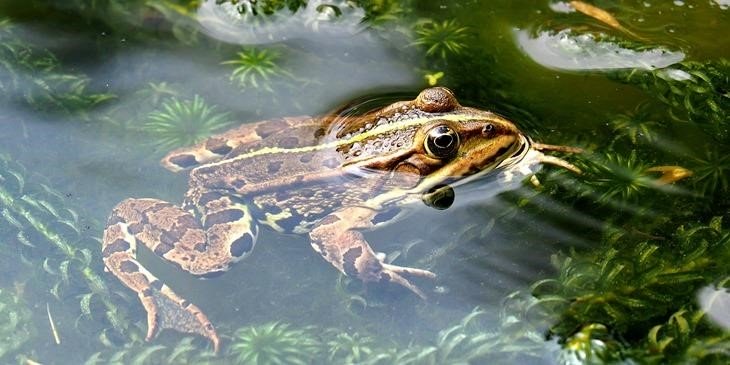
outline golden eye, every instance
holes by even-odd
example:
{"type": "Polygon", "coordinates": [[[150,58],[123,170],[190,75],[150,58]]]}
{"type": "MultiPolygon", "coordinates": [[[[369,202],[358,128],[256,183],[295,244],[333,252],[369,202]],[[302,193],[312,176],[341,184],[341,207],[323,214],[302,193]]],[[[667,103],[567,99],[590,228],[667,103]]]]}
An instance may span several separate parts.
{"type": "Polygon", "coordinates": [[[424,147],[429,156],[440,159],[452,157],[458,149],[459,145],[459,136],[453,129],[445,125],[441,125],[433,128],[429,131],[424,143],[424,147]]]}

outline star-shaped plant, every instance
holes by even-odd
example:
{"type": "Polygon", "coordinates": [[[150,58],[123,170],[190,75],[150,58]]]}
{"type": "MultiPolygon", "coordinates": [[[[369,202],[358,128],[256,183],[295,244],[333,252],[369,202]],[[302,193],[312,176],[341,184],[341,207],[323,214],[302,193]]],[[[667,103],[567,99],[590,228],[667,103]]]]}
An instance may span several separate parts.
{"type": "Polygon", "coordinates": [[[216,107],[208,105],[200,96],[196,95],[192,100],[183,100],[173,97],[164,102],[159,110],[150,113],[147,122],[142,126],[142,130],[155,137],[155,144],[159,149],[166,150],[194,144],[207,137],[223,129],[231,124],[227,113],[216,112],[216,107]]]}
{"type": "Polygon", "coordinates": [[[470,39],[469,28],[460,25],[457,21],[452,19],[439,22],[430,20],[421,22],[416,26],[415,31],[418,37],[413,44],[425,47],[427,56],[439,56],[443,59],[446,59],[448,55],[453,54],[458,55],[465,51],[467,47],[466,42],[470,39]]]}
{"type": "Polygon", "coordinates": [[[272,78],[292,76],[289,72],[282,68],[280,64],[281,54],[275,50],[269,49],[247,48],[237,53],[238,58],[222,62],[225,65],[233,65],[235,68],[231,74],[230,80],[235,82],[242,88],[262,88],[268,91],[273,91],[270,84],[272,78]]]}

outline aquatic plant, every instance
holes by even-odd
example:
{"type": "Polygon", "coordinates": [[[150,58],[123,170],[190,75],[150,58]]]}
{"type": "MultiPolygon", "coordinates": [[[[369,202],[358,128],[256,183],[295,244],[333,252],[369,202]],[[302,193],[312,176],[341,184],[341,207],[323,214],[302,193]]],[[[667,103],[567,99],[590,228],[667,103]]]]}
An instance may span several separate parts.
{"type": "Polygon", "coordinates": [[[25,286],[30,295],[53,295],[44,300],[54,300],[55,306],[61,306],[68,313],[77,313],[79,319],[75,329],[63,329],[70,332],[90,324],[88,320],[103,320],[118,332],[128,327],[124,312],[111,302],[111,294],[100,274],[98,239],[91,227],[92,223],[82,220],[77,212],[68,207],[68,198],[41,181],[41,177],[30,174],[20,165],[11,161],[9,157],[0,154],[0,229],[4,236],[2,255],[8,258],[2,270],[9,273],[2,278],[18,285],[33,282],[33,286],[25,286]]]}
{"type": "Polygon", "coordinates": [[[413,44],[420,46],[426,49],[426,55],[431,56],[438,56],[442,59],[446,59],[448,55],[458,55],[465,51],[467,47],[467,41],[470,39],[469,28],[461,25],[456,20],[452,19],[440,22],[431,20],[423,21],[417,24],[414,30],[417,36],[413,44]]]}
{"type": "Polygon", "coordinates": [[[664,125],[651,110],[652,104],[648,103],[643,103],[636,108],[633,112],[629,113],[616,115],[609,120],[616,140],[627,138],[631,143],[635,145],[639,143],[654,143],[658,140],[657,130],[664,125]]]}
{"type": "Polygon", "coordinates": [[[143,342],[139,342],[127,345],[120,349],[110,349],[94,353],[84,362],[84,365],[133,365],[156,364],[199,364],[204,365],[211,364],[226,364],[225,360],[218,357],[210,350],[201,350],[200,346],[195,343],[193,337],[188,337],[182,339],[172,346],[168,346],[143,342]]]}
{"type": "Polygon", "coordinates": [[[404,0],[379,0],[375,1],[362,2],[362,5],[365,10],[365,17],[363,18],[363,22],[376,29],[384,29],[384,25],[387,24],[390,26],[398,26],[397,24],[393,24],[394,21],[406,18],[412,10],[410,1],[404,0]]]}
{"type": "Polygon", "coordinates": [[[136,93],[142,100],[146,100],[150,105],[157,106],[165,100],[172,97],[179,97],[180,93],[166,82],[162,81],[163,82],[149,82],[145,88],[143,88],[136,93]]]}
{"type": "Polygon", "coordinates": [[[564,177],[561,182],[573,195],[581,197],[588,197],[592,200],[602,204],[621,206],[632,203],[642,194],[660,187],[660,185],[655,177],[647,173],[649,165],[637,157],[637,153],[633,151],[627,156],[617,153],[608,153],[579,157],[575,161],[578,167],[585,173],[577,177],[560,172],[557,173],[564,177]]]}
{"type": "Polygon", "coordinates": [[[700,157],[696,157],[691,160],[690,165],[695,174],[694,183],[697,192],[705,196],[719,195],[727,192],[730,185],[730,155],[716,146],[708,146],[704,152],[704,156],[700,157]]]}
{"type": "Polygon", "coordinates": [[[311,328],[293,329],[290,325],[279,322],[275,322],[259,326],[240,328],[234,334],[228,353],[235,359],[237,364],[311,364],[317,355],[320,344],[314,337],[311,328]]]}
{"type": "Polygon", "coordinates": [[[608,330],[604,325],[594,323],[585,326],[571,337],[566,339],[559,358],[561,363],[566,364],[603,364],[617,362],[621,357],[621,344],[613,338],[608,330]]]}
{"type": "Polygon", "coordinates": [[[327,337],[332,337],[325,342],[328,349],[328,361],[333,364],[356,364],[361,363],[365,360],[370,358],[375,355],[377,350],[375,340],[371,337],[363,335],[357,332],[352,334],[333,329],[330,329],[327,337]]]}
{"type": "Polygon", "coordinates": [[[290,73],[281,67],[280,63],[281,55],[277,50],[270,49],[247,48],[237,53],[238,58],[222,62],[225,65],[232,65],[235,67],[230,77],[230,81],[234,81],[242,88],[252,88],[256,89],[261,88],[267,91],[273,92],[270,83],[274,77],[291,77],[290,73]]]}
{"type": "MultiPolygon", "coordinates": [[[[572,252],[567,255],[556,255],[553,260],[559,272],[557,278],[541,280],[533,286],[533,294],[540,298],[549,298],[551,302],[562,302],[563,309],[554,313],[561,313],[560,319],[551,329],[551,333],[569,341],[587,326],[591,326],[595,329],[605,326],[613,339],[636,338],[629,334],[644,331],[649,334],[644,345],[648,353],[638,355],[636,343],[622,343],[621,350],[643,359],[657,349],[662,340],[656,336],[661,327],[655,327],[665,322],[681,327],[698,320],[683,320],[685,313],[682,308],[694,308],[694,292],[715,278],[727,276],[730,272],[728,266],[716,264],[730,260],[730,230],[722,228],[722,218],[716,216],[706,224],[680,225],[671,237],[661,237],[659,232],[651,232],[647,235],[638,235],[621,230],[609,230],[599,248],[585,252],[572,252]]],[[[601,338],[606,336],[606,330],[584,332],[584,338],[601,338]]],[[[688,327],[678,331],[687,338],[688,327]]]]}
{"type": "MultiPolygon", "coordinates": [[[[188,45],[192,45],[198,43],[200,39],[200,32],[195,18],[197,9],[200,5],[198,1],[189,1],[181,3],[177,1],[161,0],[145,0],[145,6],[153,9],[163,17],[167,22],[166,26],[175,39],[181,43],[188,45]]],[[[156,14],[152,14],[151,17],[153,23],[157,23],[156,14]]],[[[142,19],[143,24],[145,19],[142,19]]]]}
{"type": "Polygon", "coordinates": [[[651,96],[669,107],[669,116],[678,121],[687,121],[697,123],[714,137],[730,143],[730,129],[728,125],[730,106],[730,80],[727,76],[730,72],[730,61],[726,59],[705,62],[686,61],[668,68],[648,71],[636,70],[620,72],[611,76],[621,82],[636,85],[647,92],[651,96]]]}
{"type": "Polygon", "coordinates": [[[382,345],[374,348],[371,355],[356,363],[361,364],[383,365],[388,364],[422,365],[453,364],[471,364],[491,362],[502,363],[528,363],[551,357],[546,352],[543,335],[536,331],[536,326],[524,317],[530,305],[535,303],[534,299],[527,300],[521,293],[514,293],[507,297],[505,307],[497,323],[486,319],[486,312],[477,308],[461,319],[459,323],[441,330],[430,344],[401,346],[394,344],[382,345]]]}
{"type": "Polygon", "coordinates": [[[7,19],[0,19],[0,82],[0,100],[11,102],[23,101],[34,109],[47,112],[61,112],[70,113],[86,118],[86,112],[95,107],[114,98],[113,94],[109,93],[88,91],[91,79],[82,74],[65,72],[56,56],[46,50],[37,48],[15,33],[13,24],[7,19]]]}
{"type": "Polygon", "coordinates": [[[149,114],[146,123],[140,128],[154,139],[154,145],[161,150],[170,150],[177,147],[192,145],[209,136],[231,125],[228,113],[217,112],[216,107],[208,105],[200,96],[196,95],[192,100],[183,100],[173,97],[164,101],[159,109],[149,114]]]}
{"type": "Polygon", "coordinates": [[[30,340],[33,334],[31,313],[26,307],[28,305],[22,301],[16,294],[5,288],[0,288],[0,362],[7,363],[13,362],[11,356],[27,342],[30,340]]]}

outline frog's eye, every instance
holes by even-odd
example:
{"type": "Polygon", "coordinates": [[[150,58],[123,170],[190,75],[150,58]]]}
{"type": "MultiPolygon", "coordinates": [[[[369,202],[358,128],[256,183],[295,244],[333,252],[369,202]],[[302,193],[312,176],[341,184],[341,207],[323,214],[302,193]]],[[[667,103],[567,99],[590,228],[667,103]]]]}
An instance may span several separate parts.
{"type": "Polygon", "coordinates": [[[433,128],[429,131],[424,143],[424,147],[429,156],[440,159],[451,157],[458,150],[459,144],[459,136],[453,129],[445,125],[441,125],[433,128]]]}

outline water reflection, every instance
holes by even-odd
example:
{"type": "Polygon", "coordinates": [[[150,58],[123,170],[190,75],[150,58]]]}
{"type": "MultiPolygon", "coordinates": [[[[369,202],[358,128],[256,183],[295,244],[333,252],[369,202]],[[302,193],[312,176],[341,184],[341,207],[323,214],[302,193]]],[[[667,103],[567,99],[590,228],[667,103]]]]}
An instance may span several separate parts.
{"type": "Polygon", "coordinates": [[[685,55],[681,52],[658,48],[643,50],[632,50],[614,42],[598,40],[593,34],[578,34],[571,30],[562,30],[556,33],[544,31],[533,37],[529,31],[520,30],[515,32],[516,41],[525,53],[534,61],[546,67],[567,70],[601,70],[624,69],[640,69],[651,70],[666,67],[684,60],[685,55]]]}
{"type": "Polygon", "coordinates": [[[350,38],[365,29],[365,10],[349,1],[334,1],[316,0],[308,2],[291,11],[287,6],[269,13],[263,13],[257,6],[255,2],[244,1],[240,2],[207,0],[202,2],[197,10],[196,19],[202,31],[210,37],[229,43],[247,45],[272,43],[286,41],[308,39],[320,39],[325,35],[329,37],[345,37],[350,38]]]}
{"type": "Polygon", "coordinates": [[[730,291],[726,288],[720,288],[712,286],[708,286],[701,289],[697,294],[697,300],[702,310],[705,311],[707,316],[711,322],[727,331],[730,331],[730,291]]]}

